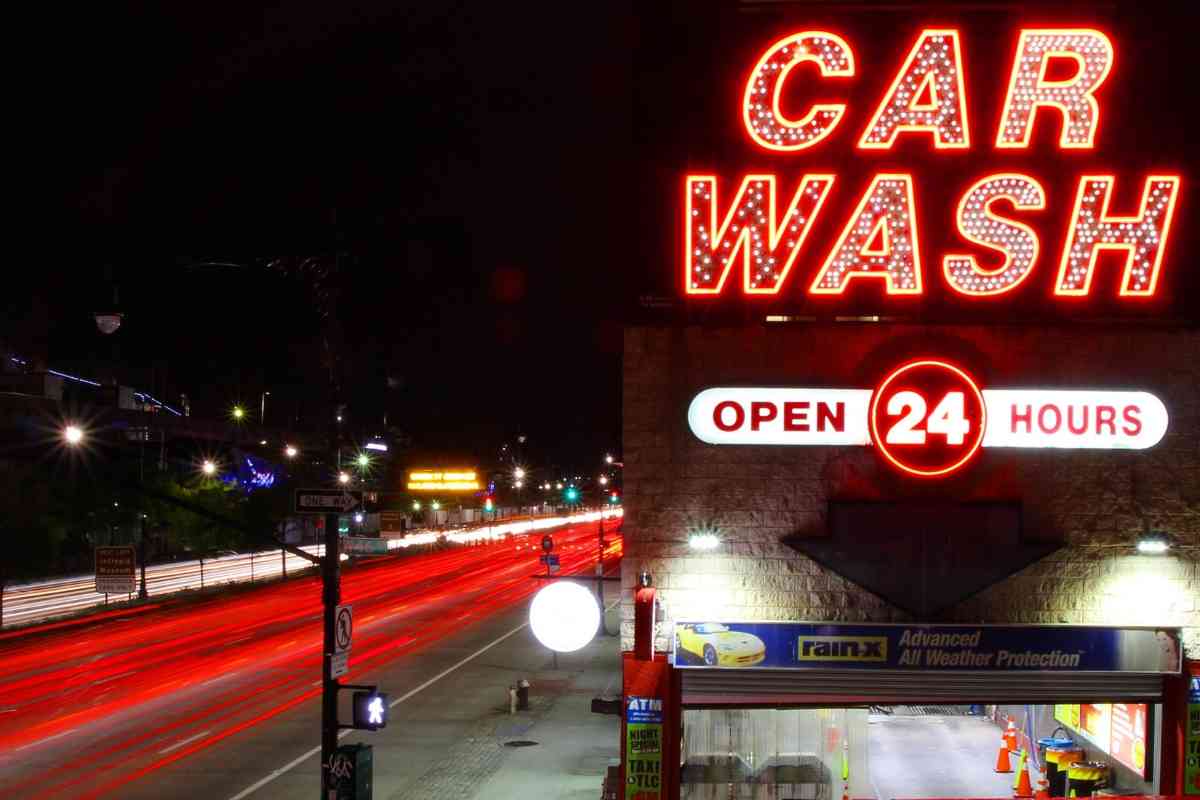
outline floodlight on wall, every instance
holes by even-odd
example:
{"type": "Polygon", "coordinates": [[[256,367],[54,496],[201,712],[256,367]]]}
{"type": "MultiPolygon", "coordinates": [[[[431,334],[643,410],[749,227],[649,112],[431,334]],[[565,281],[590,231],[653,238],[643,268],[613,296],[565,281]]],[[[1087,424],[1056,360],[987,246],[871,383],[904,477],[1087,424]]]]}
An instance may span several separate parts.
{"type": "Polygon", "coordinates": [[[688,542],[690,548],[694,550],[703,551],[708,551],[715,550],[720,544],[720,538],[714,533],[693,533],[689,535],[688,542]]]}
{"type": "Polygon", "coordinates": [[[1153,555],[1160,555],[1165,553],[1170,549],[1171,545],[1170,539],[1167,535],[1160,532],[1153,532],[1146,534],[1139,538],[1136,545],[1137,551],[1142,554],[1153,555]]]}

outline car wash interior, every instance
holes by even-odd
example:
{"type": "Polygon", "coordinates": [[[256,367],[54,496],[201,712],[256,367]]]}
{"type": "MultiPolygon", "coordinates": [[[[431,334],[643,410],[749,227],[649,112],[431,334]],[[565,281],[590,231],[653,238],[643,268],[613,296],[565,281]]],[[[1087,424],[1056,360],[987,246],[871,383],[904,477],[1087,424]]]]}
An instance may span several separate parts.
{"type": "Polygon", "coordinates": [[[989,704],[913,703],[808,707],[709,705],[700,697],[685,694],[680,779],[680,798],[913,798],[1034,796],[1041,789],[1050,797],[1065,797],[1102,788],[1114,794],[1159,794],[1155,758],[1161,746],[1161,705],[1153,703],[989,704]]]}

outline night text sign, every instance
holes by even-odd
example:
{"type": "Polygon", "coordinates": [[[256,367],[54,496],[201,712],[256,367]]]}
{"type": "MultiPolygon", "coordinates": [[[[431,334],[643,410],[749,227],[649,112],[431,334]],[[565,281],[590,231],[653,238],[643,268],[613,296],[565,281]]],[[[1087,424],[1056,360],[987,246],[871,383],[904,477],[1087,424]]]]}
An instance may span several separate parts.
{"type": "Polygon", "coordinates": [[[696,394],[688,409],[688,425],[699,440],[716,445],[875,446],[884,458],[904,472],[923,477],[945,476],[965,466],[981,447],[1122,450],[1141,450],[1155,446],[1168,430],[1168,413],[1161,400],[1149,392],[1100,389],[985,389],[963,368],[940,359],[926,358],[905,363],[888,374],[875,389],[748,387],[713,387],[696,394]]]}
{"type": "Polygon", "coordinates": [[[785,36],[761,44],[756,62],[744,64],[740,97],[725,104],[754,153],[754,169],[732,174],[693,172],[682,181],[682,287],[686,297],[840,297],[849,292],[897,301],[938,290],[974,304],[1014,293],[1041,272],[1059,305],[1103,294],[1120,305],[1155,297],[1169,260],[1183,177],[1175,170],[1130,168],[1124,151],[1081,161],[1098,149],[1103,126],[1121,126],[1124,114],[1146,114],[1148,109],[1118,107],[1109,86],[1119,65],[1116,42],[1103,30],[1087,26],[1023,27],[1012,32],[1008,63],[972,64],[967,37],[956,27],[926,27],[894,44],[899,57],[881,62],[878,49],[862,48],[872,59],[869,70],[861,66],[854,35],[796,24],[785,36]],[[930,161],[964,170],[963,154],[983,154],[986,166],[950,188],[952,206],[926,207],[922,192],[947,177],[929,171],[930,161]],[[829,168],[848,153],[869,169],[864,176],[829,168]],[[958,234],[951,244],[930,245],[927,226],[943,226],[958,234]],[[1063,155],[1054,161],[1032,151],[1054,131],[1051,147],[1063,155]],[[868,100],[858,90],[865,82],[885,87],[868,100]],[[919,160],[910,156],[914,142],[923,152],[919,160]]]}

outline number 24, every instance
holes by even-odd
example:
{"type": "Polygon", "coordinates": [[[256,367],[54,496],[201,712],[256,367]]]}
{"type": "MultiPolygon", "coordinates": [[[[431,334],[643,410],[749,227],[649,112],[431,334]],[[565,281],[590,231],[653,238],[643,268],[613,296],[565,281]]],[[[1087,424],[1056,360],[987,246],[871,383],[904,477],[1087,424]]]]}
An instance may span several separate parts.
{"type": "Polygon", "coordinates": [[[962,445],[971,426],[965,415],[965,397],[963,392],[956,391],[948,392],[926,418],[927,405],[924,397],[913,391],[899,391],[888,400],[887,413],[892,416],[903,415],[888,431],[885,438],[888,444],[921,445],[926,443],[927,433],[945,435],[948,445],[962,445]],[[924,428],[919,427],[924,422],[924,428]]]}

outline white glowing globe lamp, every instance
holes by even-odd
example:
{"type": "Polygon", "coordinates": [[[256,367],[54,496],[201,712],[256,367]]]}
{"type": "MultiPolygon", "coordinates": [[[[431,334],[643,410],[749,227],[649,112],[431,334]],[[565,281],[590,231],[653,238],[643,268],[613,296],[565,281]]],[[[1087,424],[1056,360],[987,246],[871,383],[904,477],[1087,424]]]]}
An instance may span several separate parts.
{"type": "Polygon", "coordinates": [[[530,609],[530,626],[537,640],[551,650],[558,652],[571,652],[579,650],[593,640],[601,620],[599,604],[591,591],[579,584],[566,581],[557,581],[539,590],[533,599],[530,609]]]}

